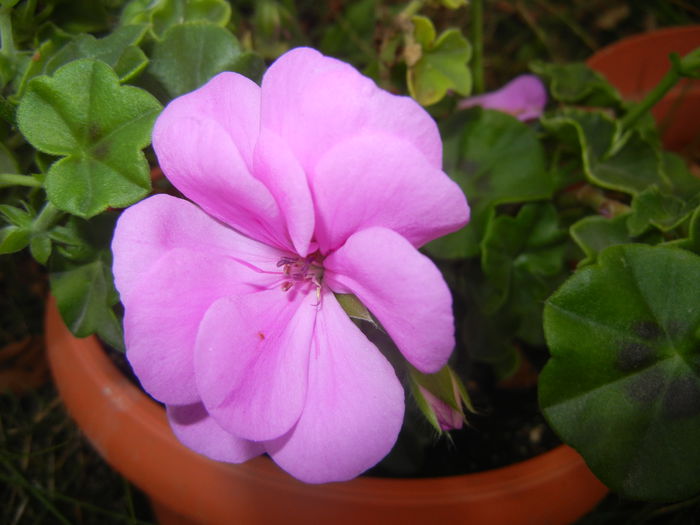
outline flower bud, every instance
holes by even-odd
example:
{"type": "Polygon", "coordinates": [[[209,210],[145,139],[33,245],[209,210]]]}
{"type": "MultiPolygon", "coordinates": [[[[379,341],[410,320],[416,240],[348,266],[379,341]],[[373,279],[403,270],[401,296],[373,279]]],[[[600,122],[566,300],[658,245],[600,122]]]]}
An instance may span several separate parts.
{"type": "Polygon", "coordinates": [[[424,374],[413,368],[410,371],[411,389],[418,406],[428,420],[440,433],[461,428],[465,420],[464,408],[473,411],[470,399],[464,385],[448,364],[435,374],[424,374]]]}

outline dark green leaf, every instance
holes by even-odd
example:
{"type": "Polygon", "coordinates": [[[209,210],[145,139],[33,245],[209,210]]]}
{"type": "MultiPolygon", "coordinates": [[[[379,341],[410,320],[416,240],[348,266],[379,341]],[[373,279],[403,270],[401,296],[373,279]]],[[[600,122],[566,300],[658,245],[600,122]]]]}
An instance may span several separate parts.
{"type": "Polygon", "coordinates": [[[443,258],[456,258],[476,256],[479,252],[479,244],[496,205],[544,199],[550,196],[554,187],[554,180],[545,168],[544,153],[535,131],[512,116],[501,112],[475,108],[462,113],[451,125],[457,128],[446,131],[445,148],[445,169],[464,191],[471,207],[471,222],[460,231],[446,236],[429,244],[428,249],[433,255],[443,258]]]}
{"type": "Polygon", "coordinates": [[[546,417],[565,442],[578,449],[596,475],[614,491],[630,498],[672,500],[688,497],[700,491],[700,401],[700,287],[700,257],[684,250],[658,246],[622,245],[608,248],[599,255],[598,263],[580,270],[551,297],[545,308],[545,330],[552,357],[540,376],[540,401],[546,417]]]}
{"type": "Polygon", "coordinates": [[[608,218],[598,215],[588,216],[578,221],[570,227],[570,235],[585,254],[586,258],[580,261],[579,265],[583,266],[594,262],[599,252],[610,246],[633,242],[627,228],[627,222],[629,215],[625,214],[612,218],[608,218]]]}
{"type": "Polygon", "coordinates": [[[557,139],[580,151],[583,168],[588,180],[597,185],[609,189],[626,192],[634,195],[646,189],[651,184],[665,184],[664,180],[660,152],[653,138],[647,137],[638,131],[634,131],[624,138],[620,136],[619,123],[602,111],[587,111],[576,109],[568,109],[551,116],[541,118],[542,125],[555,135],[557,139]]]}
{"type": "Polygon", "coordinates": [[[188,22],[205,22],[223,27],[227,25],[230,19],[231,7],[225,0],[160,0],[152,10],[151,21],[153,25],[153,31],[157,37],[161,38],[169,28],[188,22]]]}
{"type": "Polygon", "coordinates": [[[540,281],[545,281],[564,270],[564,261],[566,232],[560,226],[555,208],[550,204],[531,203],[524,206],[515,217],[505,215],[497,216],[487,227],[482,244],[482,268],[489,281],[492,294],[488,298],[487,310],[492,312],[501,307],[508,299],[511,288],[518,288],[521,292],[540,281]]]}
{"type": "Polygon", "coordinates": [[[18,122],[21,131],[33,146],[46,153],[65,157],[52,165],[47,174],[45,182],[48,198],[57,208],[82,217],[91,217],[110,207],[125,207],[142,198],[150,189],[149,167],[141,149],[148,145],[154,120],[162,106],[147,92],[133,86],[121,86],[114,72],[103,62],[91,59],[84,59],[70,63],[57,71],[53,77],[40,76],[32,80],[18,110],[18,122]]]}
{"type": "Polygon", "coordinates": [[[582,63],[554,64],[536,61],[530,64],[530,69],[541,77],[548,83],[550,92],[553,98],[558,101],[568,103],[576,103],[591,106],[605,106],[619,107],[621,103],[621,97],[615,88],[607,82],[603,76],[582,63]]]}
{"type": "Polygon", "coordinates": [[[203,23],[188,23],[174,26],[164,33],[163,40],[155,45],[149,70],[163,85],[172,98],[191,91],[201,86],[218,73],[225,71],[237,71],[248,64],[250,59],[247,54],[242,52],[237,40],[228,30],[215,25],[203,23]]]}
{"type": "Polygon", "coordinates": [[[137,45],[149,27],[144,24],[138,25],[129,25],[118,28],[114,32],[99,40],[88,34],[82,34],[75,37],[49,58],[42,73],[50,75],[69,62],[83,58],[93,58],[103,61],[115,70],[121,82],[125,82],[131,79],[146,67],[148,59],[137,45]]]}
{"type": "Polygon", "coordinates": [[[75,256],[71,259],[65,257],[65,250],[60,250],[52,259],[50,278],[51,290],[56,299],[63,319],[74,334],[81,337],[96,333],[106,342],[116,348],[123,348],[121,324],[112,307],[118,302],[118,295],[113,284],[111,251],[109,247],[116,218],[116,214],[107,213],[88,221],[73,218],[61,231],[65,241],[68,238],[75,248],[81,249],[68,252],[75,256]]]}

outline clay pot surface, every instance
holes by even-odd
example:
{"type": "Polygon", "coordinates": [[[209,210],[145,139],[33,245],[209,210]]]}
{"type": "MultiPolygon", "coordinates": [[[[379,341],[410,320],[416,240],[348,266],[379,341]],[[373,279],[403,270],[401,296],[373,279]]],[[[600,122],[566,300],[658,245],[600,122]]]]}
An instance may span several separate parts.
{"type": "Polygon", "coordinates": [[[591,509],[608,491],[590,472],[578,454],[566,446],[561,446],[543,455],[511,466],[477,474],[425,479],[392,479],[361,477],[348,482],[309,486],[294,479],[263,456],[238,466],[216,462],[183,447],[172,434],[162,408],[121,374],[104,352],[96,338],[76,339],[64,326],[53,300],[47,305],[46,334],[49,360],[57,387],[69,412],[105,460],[150,496],[161,523],[254,524],[298,523],[371,524],[460,522],[472,525],[551,525],[571,523],[591,509]]]}
{"type": "MultiPolygon", "coordinates": [[[[587,60],[587,64],[593,69],[603,74],[621,93],[628,100],[639,101],[657,84],[671,67],[669,57],[672,52],[682,56],[700,46],[700,25],[666,28],[626,38],[597,52],[587,60]]],[[[700,79],[683,79],[651,110],[660,127],[665,146],[672,150],[679,151],[691,144],[697,145],[700,126],[700,79]]]]}

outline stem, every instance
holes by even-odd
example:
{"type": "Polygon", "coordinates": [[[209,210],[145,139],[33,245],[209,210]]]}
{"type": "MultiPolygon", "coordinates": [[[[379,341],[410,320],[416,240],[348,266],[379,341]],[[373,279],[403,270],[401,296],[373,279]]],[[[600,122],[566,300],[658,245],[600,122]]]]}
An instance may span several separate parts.
{"type": "Polygon", "coordinates": [[[28,175],[10,174],[0,174],[0,188],[12,186],[39,187],[43,186],[41,182],[32,176],[28,175]]]}
{"type": "Polygon", "coordinates": [[[9,56],[14,56],[16,51],[13,36],[11,15],[12,11],[12,8],[4,5],[0,9],[0,52],[9,56]]]}
{"type": "Polygon", "coordinates": [[[478,94],[483,93],[485,89],[484,82],[483,53],[483,0],[472,0],[471,5],[471,42],[473,47],[472,70],[473,78],[474,94],[478,94]]]}
{"type": "Polygon", "coordinates": [[[409,19],[422,9],[425,0],[412,0],[398,15],[399,18],[409,19]]]}
{"type": "Polygon", "coordinates": [[[629,129],[634,123],[651,109],[677,82],[681,76],[677,69],[674,65],[656,86],[653,90],[649,92],[641,102],[633,107],[621,120],[622,129],[629,129]]]}
{"type": "Polygon", "coordinates": [[[33,226],[33,230],[39,232],[47,231],[53,224],[63,216],[64,212],[55,207],[51,202],[47,202],[42,210],[34,221],[33,226]]]}

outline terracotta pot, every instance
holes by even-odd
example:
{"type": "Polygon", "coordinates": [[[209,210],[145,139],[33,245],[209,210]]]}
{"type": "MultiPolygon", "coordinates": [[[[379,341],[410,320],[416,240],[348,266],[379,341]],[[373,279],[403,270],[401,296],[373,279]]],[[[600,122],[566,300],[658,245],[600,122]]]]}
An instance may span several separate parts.
{"type": "MultiPolygon", "coordinates": [[[[692,26],[671,27],[626,38],[597,52],[588,59],[587,64],[604,75],[621,93],[626,99],[639,101],[657,84],[670,68],[669,55],[674,52],[682,56],[700,46],[700,25],[692,26]]],[[[652,112],[661,128],[664,143],[668,149],[680,151],[689,146],[697,147],[700,140],[700,79],[683,79],[653,108],[652,112]]]]}
{"type": "Polygon", "coordinates": [[[161,523],[254,524],[298,523],[370,524],[455,522],[495,525],[569,524],[587,512],[603,497],[607,490],[589,471],[581,458],[570,448],[562,446],[531,460],[483,473],[442,478],[401,480],[361,477],[349,482],[309,486],[295,480],[266,458],[261,457],[240,465],[231,465],[210,460],[191,451],[180,444],[170,431],[163,409],[126,379],[108,358],[95,338],[77,339],[65,328],[53,300],[47,305],[46,335],[50,364],[57,387],[70,413],[99,452],[110,464],[149,495],[161,523]]]}

